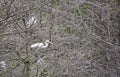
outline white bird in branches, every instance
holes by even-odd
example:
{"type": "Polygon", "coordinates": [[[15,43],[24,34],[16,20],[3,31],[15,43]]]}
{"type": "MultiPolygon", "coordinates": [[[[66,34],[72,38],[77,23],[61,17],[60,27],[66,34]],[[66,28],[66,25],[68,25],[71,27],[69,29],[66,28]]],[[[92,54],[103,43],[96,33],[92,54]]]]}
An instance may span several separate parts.
{"type": "Polygon", "coordinates": [[[1,66],[4,70],[5,72],[6,70],[6,65],[5,61],[0,61],[0,64],[3,66],[1,66]]]}
{"type": "Polygon", "coordinates": [[[31,19],[29,19],[29,25],[34,24],[32,23],[36,23],[36,17],[31,17],[31,19]]]}
{"type": "Polygon", "coordinates": [[[49,44],[51,44],[53,43],[48,40],[47,41],[46,39],[45,44],[41,43],[35,43],[31,45],[31,48],[47,48],[49,44]]]}
{"type": "Polygon", "coordinates": [[[36,23],[36,17],[32,16],[34,17],[31,17],[27,23],[28,24],[28,28],[32,26],[32,25],[36,23]]]}

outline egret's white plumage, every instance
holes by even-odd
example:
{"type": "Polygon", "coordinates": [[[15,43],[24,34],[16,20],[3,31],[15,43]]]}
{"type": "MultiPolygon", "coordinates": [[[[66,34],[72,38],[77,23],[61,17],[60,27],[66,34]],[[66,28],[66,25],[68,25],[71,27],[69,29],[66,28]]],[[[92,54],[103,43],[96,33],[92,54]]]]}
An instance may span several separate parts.
{"type": "Polygon", "coordinates": [[[1,66],[4,70],[5,72],[6,70],[6,65],[5,61],[0,61],[0,64],[3,66],[1,66]]]}
{"type": "Polygon", "coordinates": [[[34,23],[36,23],[36,17],[31,17],[29,20],[28,24],[29,22],[29,26],[30,25],[34,23]]]}
{"type": "Polygon", "coordinates": [[[51,43],[48,39],[47,41],[46,39],[45,44],[41,43],[35,43],[31,45],[31,48],[47,48],[49,44],[50,43],[51,43]]]}
{"type": "Polygon", "coordinates": [[[32,16],[34,17],[31,17],[27,23],[28,26],[26,27],[28,28],[32,26],[32,25],[36,23],[36,17],[32,16]]]}

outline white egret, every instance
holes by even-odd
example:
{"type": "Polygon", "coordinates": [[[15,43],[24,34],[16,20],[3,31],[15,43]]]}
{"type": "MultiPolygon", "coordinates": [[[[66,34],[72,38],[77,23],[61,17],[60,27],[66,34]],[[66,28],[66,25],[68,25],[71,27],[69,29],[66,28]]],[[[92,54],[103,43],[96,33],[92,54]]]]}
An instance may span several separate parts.
{"type": "Polygon", "coordinates": [[[5,61],[0,61],[0,64],[3,66],[1,66],[4,70],[5,72],[6,70],[6,65],[5,61]]]}
{"type": "Polygon", "coordinates": [[[27,23],[29,25],[26,27],[30,28],[29,27],[36,23],[36,17],[32,16],[34,17],[31,17],[27,23]]]}
{"type": "Polygon", "coordinates": [[[50,42],[51,45],[53,43],[48,40],[47,41],[46,39],[45,44],[41,43],[35,43],[31,45],[31,48],[47,48],[50,42]]]}

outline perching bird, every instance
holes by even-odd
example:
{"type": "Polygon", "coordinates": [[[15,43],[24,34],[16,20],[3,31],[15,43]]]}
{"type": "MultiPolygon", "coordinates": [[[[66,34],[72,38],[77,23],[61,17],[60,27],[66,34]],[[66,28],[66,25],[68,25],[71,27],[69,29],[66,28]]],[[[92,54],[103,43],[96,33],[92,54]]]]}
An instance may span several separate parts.
{"type": "Polygon", "coordinates": [[[36,17],[32,16],[34,17],[31,17],[27,23],[28,26],[26,27],[28,28],[32,26],[32,25],[36,23],[36,17]]]}
{"type": "Polygon", "coordinates": [[[36,23],[36,17],[31,17],[31,20],[30,18],[28,24],[30,25],[34,23],[36,23]]]}
{"type": "Polygon", "coordinates": [[[5,61],[0,61],[0,64],[3,66],[1,66],[4,70],[5,72],[6,70],[6,65],[5,61]]]}
{"type": "Polygon", "coordinates": [[[53,43],[48,40],[47,41],[46,39],[45,44],[41,43],[36,43],[31,45],[31,48],[47,48],[50,42],[51,45],[53,43]]]}

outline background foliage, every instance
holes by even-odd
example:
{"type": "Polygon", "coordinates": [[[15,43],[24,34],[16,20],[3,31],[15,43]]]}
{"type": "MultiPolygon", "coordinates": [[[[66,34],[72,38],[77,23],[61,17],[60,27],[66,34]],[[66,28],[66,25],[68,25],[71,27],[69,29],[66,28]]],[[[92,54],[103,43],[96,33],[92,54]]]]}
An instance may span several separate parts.
{"type": "Polygon", "coordinates": [[[0,76],[3,77],[120,77],[120,8],[119,10],[120,4],[120,0],[0,0],[0,61],[5,61],[6,65],[6,70],[5,72],[1,66],[0,69],[0,76]],[[47,48],[45,49],[33,49],[29,46],[37,42],[43,42],[47,39],[54,43],[47,48]],[[35,18],[35,22],[28,24],[29,20],[33,17],[35,18]],[[38,60],[41,60],[41,62],[37,63],[38,60]]]}

